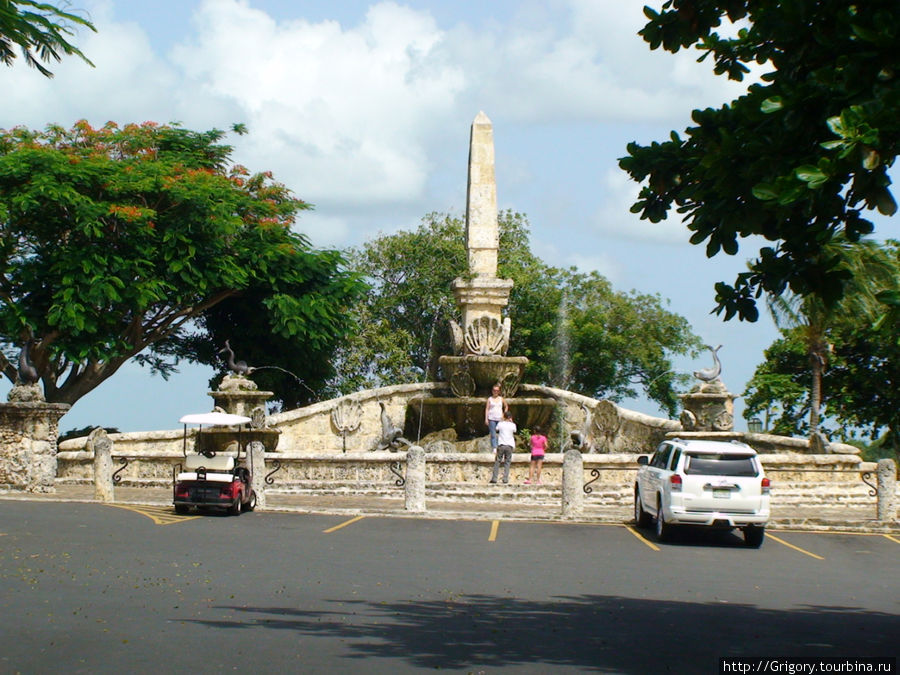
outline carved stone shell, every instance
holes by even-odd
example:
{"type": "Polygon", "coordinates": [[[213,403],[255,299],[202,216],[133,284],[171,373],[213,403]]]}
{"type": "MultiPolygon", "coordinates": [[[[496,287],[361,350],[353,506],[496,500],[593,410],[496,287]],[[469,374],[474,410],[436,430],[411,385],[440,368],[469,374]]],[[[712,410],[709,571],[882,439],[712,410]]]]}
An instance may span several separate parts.
{"type": "Polygon", "coordinates": [[[723,410],[714,417],[712,424],[713,429],[717,431],[731,431],[733,428],[733,415],[727,411],[723,410]]]}
{"type": "Polygon", "coordinates": [[[250,413],[251,420],[250,425],[252,429],[262,429],[267,426],[266,422],[267,418],[266,414],[266,410],[264,406],[257,406],[250,413]]]}
{"type": "Polygon", "coordinates": [[[686,409],[682,411],[680,417],[680,421],[684,431],[690,431],[696,429],[697,425],[697,419],[695,415],[692,411],[686,409]]]}
{"type": "Polygon", "coordinates": [[[450,377],[450,384],[451,390],[456,397],[467,397],[472,395],[475,391],[476,387],[476,383],[467,370],[463,369],[456,372],[450,377]]]}
{"type": "Polygon", "coordinates": [[[468,353],[479,355],[494,355],[502,352],[505,340],[505,330],[502,322],[493,317],[482,316],[468,325],[465,332],[465,344],[468,353]]]}
{"type": "Polygon", "coordinates": [[[363,413],[362,405],[357,401],[352,399],[345,399],[332,409],[331,414],[332,422],[339,433],[347,433],[355,431],[361,424],[363,413]]]}
{"type": "Polygon", "coordinates": [[[606,400],[601,400],[594,409],[592,423],[594,435],[599,437],[610,438],[614,436],[618,430],[620,425],[620,419],[617,406],[613,403],[606,400]]]}
{"type": "Polygon", "coordinates": [[[501,395],[506,398],[511,398],[515,396],[519,386],[521,378],[521,374],[517,371],[508,371],[500,378],[501,395]]]}

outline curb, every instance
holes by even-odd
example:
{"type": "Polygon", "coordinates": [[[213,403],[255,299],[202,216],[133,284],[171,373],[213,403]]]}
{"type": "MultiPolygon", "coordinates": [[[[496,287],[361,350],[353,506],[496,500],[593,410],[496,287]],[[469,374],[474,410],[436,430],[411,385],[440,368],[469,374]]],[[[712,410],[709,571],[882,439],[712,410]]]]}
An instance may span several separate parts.
{"type": "MultiPolygon", "coordinates": [[[[543,513],[535,511],[533,504],[528,512],[511,510],[491,510],[489,503],[484,510],[461,510],[452,508],[462,502],[432,502],[432,508],[423,512],[405,512],[402,499],[396,498],[397,505],[340,506],[320,504],[313,506],[282,504],[269,504],[258,512],[286,513],[345,516],[371,516],[441,520],[504,521],[574,524],[634,525],[631,517],[623,517],[623,509],[618,509],[614,512],[588,512],[576,517],[564,517],[559,513],[543,513]]],[[[879,522],[873,519],[860,520],[854,519],[834,520],[817,517],[777,517],[770,520],[767,529],[778,531],[818,532],[883,535],[900,534],[900,522],[879,522]]],[[[122,499],[107,503],[91,498],[68,496],[53,493],[35,494],[8,491],[0,493],[0,500],[101,504],[164,507],[171,506],[170,501],[157,499],[122,499]]]]}

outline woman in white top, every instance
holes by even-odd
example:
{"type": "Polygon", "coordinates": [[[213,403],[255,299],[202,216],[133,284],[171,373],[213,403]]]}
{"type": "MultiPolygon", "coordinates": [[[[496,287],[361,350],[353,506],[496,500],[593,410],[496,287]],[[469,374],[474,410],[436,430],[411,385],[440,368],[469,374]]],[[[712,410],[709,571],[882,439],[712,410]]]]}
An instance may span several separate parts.
{"type": "Polygon", "coordinates": [[[485,410],[485,423],[489,429],[492,450],[496,450],[498,443],[496,428],[498,423],[503,420],[505,414],[508,413],[509,408],[507,403],[501,395],[501,388],[499,384],[495,384],[492,389],[492,394],[487,400],[485,410]]]}

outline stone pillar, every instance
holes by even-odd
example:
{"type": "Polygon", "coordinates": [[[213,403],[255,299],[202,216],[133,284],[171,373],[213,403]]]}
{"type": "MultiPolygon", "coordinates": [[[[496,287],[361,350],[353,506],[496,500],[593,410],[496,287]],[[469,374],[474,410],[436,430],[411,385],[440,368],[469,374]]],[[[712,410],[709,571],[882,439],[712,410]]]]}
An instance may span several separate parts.
{"type": "Polygon", "coordinates": [[[736,396],[730,393],[720,379],[712,382],[705,382],[695,387],[690,393],[678,396],[682,401],[683,409],[680,419],[684,431],[703,431],[724,432],[733,431],[734,415],[734,409],[733,402],[736,396]]]}
{"type": "Polygon", "coordinates": [[[214,400],[215,405],[230,414],[252,417],[255,409],[262,405],[265,410],[265,403],[273,396],[273,392],[269,391],[258,390],[257,385],[251,380],[240,375],[228,374],[223,378],[219,390],[208,393],[214,400]]]}
{"type": "Polygon", "coordinates": [[[23,490],[29,492],[54,492],[57,469],[57,444],[59,419],[71,408],[68,404],[48,403],[41,401],[14,401],[13,397],[16,387],[10,393],[10,403],[0,404],[0,488],[23,490]]]}
{"type": "Polygon", "coordinates": [[[577,518],[583,514],[583,501],[584,497],[583,484],[584,477],[583,470],[583,458],[581,452],[576,449],[571,449],[564,453],[562,479],[562,518],[577,518]]]}
{"type": "Polygon", "coordinates": [[[113,444],[104,429],[98,427],[92,431],[87,440],[87,449],[93,453],[94,459],[94,498],[101,502],[114,502],[113,464],[111,451],[113,444]]]}
{"type": "Polygon", "coordinates": [[[892,459],[882,459],[878,461],[877,470],[877,519],[881,522],[893,522],[896,518],[897,514],[896,497],[896,465],[892,459]]]}
{"type": "Polygon", "coordinates": [[[421,446],[410,446],[407,452],[407,458],[405,492],[405,509],[410,512],[421,513],[426,512],[425,491],[425,484],[426,452],[421,446]]]}
{"type": "Polygon", "coordinates": [[[250,466],[252,470],[251,487],[256,494],[256,510],[266,510],[266,496],[265,491],[266,487],[265,478],[266,474],[265,457],[265,445],[260,441],[250,441],[248,450],[250,461],[250,466]]]}

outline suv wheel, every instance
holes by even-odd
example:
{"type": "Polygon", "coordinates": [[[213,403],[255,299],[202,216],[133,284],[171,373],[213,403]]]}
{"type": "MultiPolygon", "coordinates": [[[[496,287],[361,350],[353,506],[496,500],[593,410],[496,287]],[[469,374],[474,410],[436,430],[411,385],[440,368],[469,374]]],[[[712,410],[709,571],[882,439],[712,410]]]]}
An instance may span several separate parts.
{"type": "Polygon", "coordinates": [[[651,520],[650,516],[643,508],[639,491],[636,487],[634,498],[634,519],[637,527],[646,527],[650,525],[651,520]]]}
{"type": "Polygon", "coordinates": [[[748,526],[743,529],[744,539],[747,546],[754,548],[759,548],[763,543],[765,532],[765,528],[760,526],[748,526]]]}
{"type": "Polygon", "coordinates": [[[656,533],[658,541],[665,541],[669,539],[671,534],[672,526],[665,522],[663,507],[660,500],[660,502],[658,502],[656,520],[656,533]]]}

